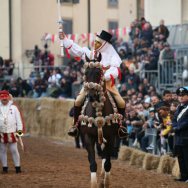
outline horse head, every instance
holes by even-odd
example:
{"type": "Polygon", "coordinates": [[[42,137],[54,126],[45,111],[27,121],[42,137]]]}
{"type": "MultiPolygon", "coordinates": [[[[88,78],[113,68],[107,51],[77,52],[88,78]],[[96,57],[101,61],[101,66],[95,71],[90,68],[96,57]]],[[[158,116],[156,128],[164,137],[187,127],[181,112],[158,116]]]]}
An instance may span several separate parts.
{"type": "Polygon", "coordinates": [[[96,58],[90,60],[86,55],[86,61],[87,61],[84,65],[85,70],[84,83],[84,89],[87,90],[89,100],[92,102],[97,101],[99,102],[99,97],[103,92],[105,89],[105,83],[104,76],[102,68],[102,66],[100,63],[100,62],[102,58],[101,54],[98,54],[100,55],[96,58]]]}

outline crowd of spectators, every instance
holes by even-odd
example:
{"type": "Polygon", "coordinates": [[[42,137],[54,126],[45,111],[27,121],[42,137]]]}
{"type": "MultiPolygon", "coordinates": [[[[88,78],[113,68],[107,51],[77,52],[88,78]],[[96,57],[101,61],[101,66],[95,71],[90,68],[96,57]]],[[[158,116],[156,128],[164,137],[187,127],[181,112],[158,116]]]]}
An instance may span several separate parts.
{"type": "MultiPolygon", "coordinates": [[[[131,23],[129,35],[129,40],[126,42],[121,39],[116,40],[115,38],[114,41],[114,46],[118,52],[123,61],[123,62],[127,68],[133,68],[135,73],[139,74],[139,75],[142,80],[145,76],[146,75],[142,73],[145,71],[157,70],[159,65],[160,67],[164,59],[165,60],[173,60],[174,58],[174,52],[171,48],[169,42],[168,44],[167,39],[169,36],[169,32],[168,28],[164,25],[164,20],[161,20],[159,26],[155,28],[153,28],[151,24],[143,18],[139,19],[141,20],[136,20],[131,23]]],[[[122,66],[124,66],[123,63],[122,66]]]]}
{"type": "MultiPolygon", "coordinates": [[[[122,78],[118,85],[121,95],[131,95],[133,90],[135,90],[141,98],[145,95],[145,91],[142,93],[138,91],[142,90],[144,82],[147,82],[143,73],[142,75],[142,70],[156,70],[160,64],[162,59],[174,59],[174,53],[167,41],[169,34],[169,30],[165,25],[163,20],[161,20],[159,26],[155,28],[152,28],[151,24],[143,18],[136,20],[131,23],[128,43],[119,38],[114,37],[112,41],[115,49],[117,50],[123,62],[121,65],[122,78]]],[[[81,87],[83,74],[82,68],[83,62],[78,62],[74,59],[68,60],[70,61],[63,69],[60,67],[54,67],[54,56],[48,49],[48,45],[44,44],[44,50],[40,50],[37,45],[35,45],[32,58],[30,62],[34,67],[34,71],[32,71],[27,81],[23,79],[23,83],[14,79],[9,82],[4,83],[3,88],[14,85],[25,91],[14,96],[27,96],[35,98],[47,96],[58,98],[56,97],[74,98],[81,87]]],[[[13,71],[11,61],[9,63],[9,70],[6,61],[2,64],[0,59],[0,67],[8,74],[12,74],[13,71]]],[[[22,80],[20,77],[18,80],[22,80]]]]}
{"type": "Polygon", "coordinates": [[[131,95],[126,97],[126,120],[125,125],[127,126],[129,134],[129,139],[131,139],[133,147],[137,147],[146,152],[151,152],[157,154],[166,154],[167,152],[173,154],[173,143],[174,137],[172,130],[172,123],[173,115],[178,105],[177,96],[176,94],[168,90],[164,91],[162,96],[158,95],[155,91],[148,89],[145,89],[151,86],[147,85],[141,90],[146,90],[147,92],[143,99],[137,96],[135,92],[131,95]],[[156,138],[156,143],[149,139],[149,138],[155,136],[156,138]]]}
{"type": "MultiPolygon", "coordinates": [[[[173,152],[172,150],[173,134],[171,134],[171,119],[178,104],[176,95],[170,91],[164,91],[162,96],[157,92],[157,88],[151,84],[145,75],[141,74],[143,70],[156,70],[164,58],[165,59],[174,59],[174,53],[167,41],[169,34],[169,30],[165,25],[163,20],[161,20],[159,26],[155,28],[144,18],[139,19],[141,20],[136,20],[131,23],[131,28],[129,34],[129,40],[126,42],[121,39],[113,37],[113,45],[119,54],[123,62],[121,65],[122,79],[116,82],[120,93],[126,101],[126,120],[125,124],[127,127],[134,147],[138,147],[147,152],[153,147],[149,140],[149,135],[146,134],[146,130],[151,128],[156,130],[158,148],[160,153],[163,154],[168,151],[173,152]]],[[[34,66],[34,69],[27,80],[23,80],[22,78],[12,79],[8,82],[4,82],[1,89],[6,89],[15,97],[27,97],[36,98],[43,97],[66,98],[75,98],[75,97],[82,86],[83,78],[83,66],[84,62],[73,59],[64,67],[54,67],[54,55],[49,52],[47,44],[44,47],[44,51],[40,50],[36,44],[31,62],[34,66]]],[[[7,72],[5,73],[11,75],[13,70],[11,62],[13,61],[9,61],[9,70],[5,61],[0,59],[0,77],[2,70],[7,72]]]]}

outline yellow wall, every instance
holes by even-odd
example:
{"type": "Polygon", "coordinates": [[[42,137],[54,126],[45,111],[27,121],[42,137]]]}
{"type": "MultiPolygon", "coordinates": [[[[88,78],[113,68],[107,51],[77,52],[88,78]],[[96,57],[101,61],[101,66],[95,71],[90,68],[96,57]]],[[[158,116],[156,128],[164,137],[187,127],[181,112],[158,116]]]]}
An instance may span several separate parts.
{"type": "Polygon", "coordinates": [[[182,3],[182,17],[183,23],[188,23],[188,10],[187,12],[188,8],[188,1],[187,0],[183,0],[182,3]]]}
{"type": "MultiPolygon", "coordinates": [[[[58,26],[57,22],[58,18],[57,11],[57,5],[56,0],[12,0],[12,10],[13,8],[12,17],[13,26],[12,24],[13,36],[13,58],[16,63],[20,68],[23,72],[23,63],[25,67],[32,67],[29,62],[25,55],[25,51],[28,49],[33,49],[35,44],[39,45],[41,49],[43,46],[41,39],[45,32],[55,34],[58,32],[58,26]]],[[[108,29],[108,21],[119,21],[119,27],[129,26],[132,20],[136,18],[136,0],[120,0],[117,8],[109,8],[106,0],[91,0],[91,32],[98,32],[102,29],[108,29]]],[[[87,16],[88,12],[87,7],[87,0],[80,0],[80,4],[62,4],[61,8],[61,12],[64,19],[72,19],[73,23],[73,33],[79,34],[84,33],[88,33],[88,27],[87,25],[88,21],[87,16]]],[[[1,53],[4,58],[8,58],[9,56],[8,13],[8,0],[0,0],[0,15],[1,23],[4,23],[4,27],[0,29],[1,34],[0,37],[1,46],[0,47],[1,53]]],[[[50,46],[50,50],[55,54],[56,64],[59,65],[61,61],[58,59],[59,49],[59,44],[55,43],[50,46]]]]}
{"type": "Polygon", "coordinates": [[[179,0],[145,0],[145,15],[146,19],[150,21],[153,26],[155,26],[159,25],[159,21],[164,18],[166,25],[181,24],[182,17],[181,12],[182,12],[181,7],[181,1],[179,0]]]}
{"type": "Polygon", "coordinates": [[[8,7],[8,0],[0,0],[0,24],[1,22],[0,31],[0,56],[2,56],[4,58],[8,59],[9,57],[9,24],[8,7]]]}
{"type": "MultiPolygon", "coordinates": [[[[58,33],[58,26],[57,22],[58,18],[57,11],[57,0],[12,0],[13,16],[12,18],[13,22],[12,28],[13,32],[13,59],[18,67],[19,64],[20,71],[23,73],[23,66],[28,68],[32,67],[25,55],[25,51],[29,49],[33,49],[36,43],[41,49],[43,46],[41,40],[42,37],[46,32],[54,34],[58,33]]],[[[119,21],[119,29],[129,25],[135,19],[137,15],[137,0],[119,0],[119,4],[117,8],[109,8],[106,0],[91,0],[91,33],[99,32],[102,29],[108,29],[108,21],[119,21]]],[[[154,26],[158,24],[161,18],[164,18],[166,24],[180,24],[183,16],[183,20],[188,20],[186,11],[188,7],[188,3],[184,0],[183,7],[181,8],[181,0],[145,0],[145,16],[154,26]]],[[[66,19],[72,19],[73,23],[73,33],[77,34],[88,33],[87,4],[88,0],[80,0],[80,4],[64,4],[61,7],[62,16],[66,19]]],[[[0,55],[5,58],[9,58],[9,33],[8,10],[8,0],[0,0],[0,22],[3,27],[0,27],[0,55]]],[[[50,49],[55,55],[55,64],[60,66],[61,60],[58,56],[60,53],[59,43],[51,44],[50,49]]]]}

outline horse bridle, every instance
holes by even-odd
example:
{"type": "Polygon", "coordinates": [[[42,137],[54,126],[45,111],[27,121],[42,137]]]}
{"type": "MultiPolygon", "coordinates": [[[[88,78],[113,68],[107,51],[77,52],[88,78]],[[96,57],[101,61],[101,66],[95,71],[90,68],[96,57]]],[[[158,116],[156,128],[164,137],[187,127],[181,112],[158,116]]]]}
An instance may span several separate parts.
{"type": "Polygon", "coordinates": [[[86,81],[86,76],[83,77],[84,83],[84,89],[87,94],[90,89],[96,90],[96,91],[100,97],[99,96],[99,101],[96,101],[92,102],[92,106],[95,108],[96,112],[96,117],[89,117],[86,115],[84,115],[85,110],[87,105],[89,101],[89,100],[87,97],[86,99],[83,106],[81,111],[81,115],[79,117],[79,122],[80,120],[82,126],[87,125],[88,123],[88,127],[92,127],[93,123],[97,128],[98,126],[98,140],[99,144],[105,142],[104,138],[103,137],[102,127],[106,124],[111,126],[111,122],[114,123],[122,124],[123,116],[120,114],[118,112],[117,106],[114,100],[109,91],[104,90],[105,79],[104,76],[102,68],[102,66],[98,60],[100,59],[94,60],[89,60],[86,55],[86,59],[87,61],[84,66],[85,70],[88,68],[97,68],[101,69],[101,77],[99,81],[99,83],[89,82],[86,81]],[[110,114],[104,117],[101,115],[103,115],[102,110],[104,106],[104,103],[106,99],[105,94],[107,92],[108,97],[112,105],[114,113],[112,114],[110,114]]]}

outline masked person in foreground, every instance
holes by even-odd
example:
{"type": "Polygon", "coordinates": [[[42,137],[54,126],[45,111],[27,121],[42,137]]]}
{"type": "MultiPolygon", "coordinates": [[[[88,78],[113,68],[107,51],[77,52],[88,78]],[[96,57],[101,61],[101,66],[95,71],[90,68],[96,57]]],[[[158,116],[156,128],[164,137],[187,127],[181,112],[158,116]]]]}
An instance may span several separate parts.
{"type": "MultiPolygon", "coordinates": [[[[78,59],[79,58],[85,60],[86,55],[89,59],[96,59],[99,55],[100,52],[102,56],[100,63],[102,66],[106,84],[106,88],[111,92],[117,104],[118,110],[118,112],[124,116],[125,110],[125,101],[120,95],[114,84],[115,79],[119,76],[120,76],[120,72],[119,67],[122,62],[118,54],[113,47],[111,43],[111,41],[112,35],[106,31],[102,30],[100,34],[96,36],[96,38],[94,42],[94,50],[90,50],[86,47],[81,47],[75,43],[71,40],[69,40],[63,32],[59,32],[59,36],[63,43],[63,46],[68,50],[71,55],[78,59]]],[[[77,121],[81,111],[83,103],[85,99],[86,95],[84,88],[82,88],[75,101],[74,106],[74,120],[73,127],[69,130],[68,134],[71,136],[76,136],[78,132],[77,126],[78,127],[77,121]]]]}

